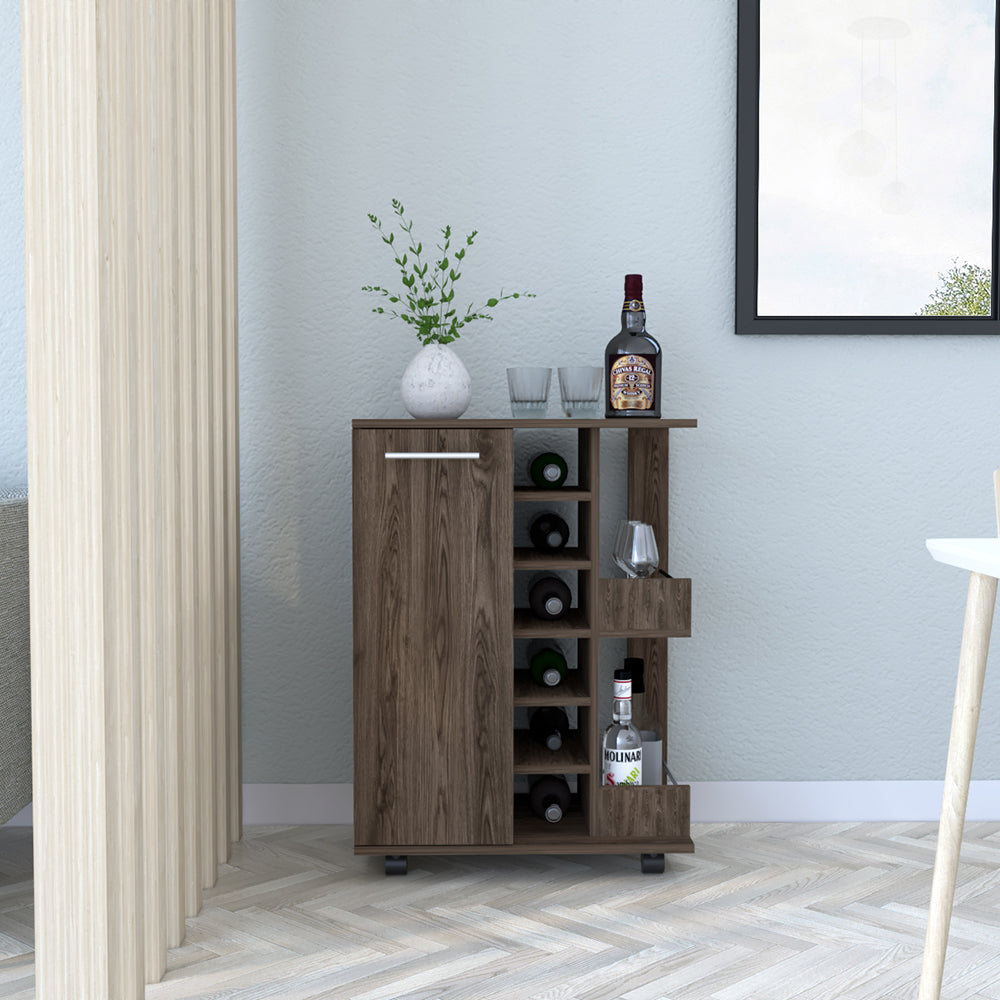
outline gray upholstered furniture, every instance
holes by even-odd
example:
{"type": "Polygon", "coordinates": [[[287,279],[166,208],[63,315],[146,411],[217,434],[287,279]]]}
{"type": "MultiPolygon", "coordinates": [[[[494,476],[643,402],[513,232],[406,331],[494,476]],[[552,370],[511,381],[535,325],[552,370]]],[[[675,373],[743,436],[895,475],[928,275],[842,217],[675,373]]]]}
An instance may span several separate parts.
{"type": "Polygon", "coordinates": [[[31,737],[28,569],[28,504],[26,490],[0,491],[0,824],[5,823],[31,801],[31,737]]]}

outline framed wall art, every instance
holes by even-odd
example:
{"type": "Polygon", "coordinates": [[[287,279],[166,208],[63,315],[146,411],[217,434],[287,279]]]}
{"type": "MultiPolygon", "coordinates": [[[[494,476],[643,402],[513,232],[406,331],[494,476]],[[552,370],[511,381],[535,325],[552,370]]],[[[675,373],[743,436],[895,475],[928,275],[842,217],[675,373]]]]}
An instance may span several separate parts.
{"type": "Polygon", "coordinates": [[[995,0],[738,0],[736,327],[737,334],[894,333],[1000,333],[998,293],[998,30],[995,0]]]}

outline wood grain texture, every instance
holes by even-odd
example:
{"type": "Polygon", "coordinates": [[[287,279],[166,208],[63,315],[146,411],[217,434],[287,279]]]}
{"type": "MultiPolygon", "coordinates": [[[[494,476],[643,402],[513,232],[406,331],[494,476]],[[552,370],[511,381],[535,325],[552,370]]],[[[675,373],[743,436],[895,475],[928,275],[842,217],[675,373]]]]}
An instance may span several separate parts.
{"type": "MultiPolygon", "coordinates": [[[[833,824],[696,824],[697,853],[670,854],[663,876],[640,875],[637,853],[601,855],[564,851],[552,856],[411,856],[408,877],[385,879],[381,858],[354,858],[351,827],[250,827],[189,927],[188,942],[170,955],[164,981],[147,987],[147,1000],[426,1000],[439,997],[460,1000],[611,1000],[915,1000],[936,823],[897,822],[833,824]]],[[[996,942],[1000,887],[995,866],[999,823],[969,823],[967,829],[948,964],[951,1000],[996,1000],[999,963],[996,942]]],[[[35,1000],[31,936],[30,831],[7,827],[0,830],[0,996],[5,1000],[35,1000]]]]}
{"type": "Polygon", "coordinates": [[[562,682],[554,687],[540,685],[535,682],[528,670],[515,670],[513,688],[513,704],[523,706],[560,706],[589,704],[591,700],[589,692],[589,677],[587,669],[574,669],[570,668],[562,682]]]}
{"type": "Polygon", "coordinates": [[[603,579],[599,581],[599,629],[602,635],[613,636],[656,635],[682,637],[691,634],[691,581],[687,579],[673,580],[658,576],[645,579],[603,579]]]}
{"type": "Polygon", "coordinates": [[[673,844],[688,842],[690,837],[690,785],[638,786],[600,787],[597,797],[597,823],[594,832],[595,837],[625,841],[632,840],[661,841],[673,844]]]}
{"type": "MultiPolygon", "coordinates": [[[[182,840],[184,825],[182,784],[184,751],[181,726],[182,695],[180,665],[181,633],[179,572],[181,541],[179,526],[180,497],[176,475],[161,473],[156,494],[158,524],[156,578],[159,582],[159,641],[163,678],[163,785],[164,918],[167,947],[177,947],[183,939],[185,911],[182,840]]],[[[178,392],[177,298],[166,290],[176,288],[177,264],[177,205],[176,64],[173,56],[176,34],[173,11],[162,4],[153,9],[156,75],[155,98],[157,103],[156,142],[161,153],[156,169],[155,202],[159,236],[156,246],[158,277],[156,290],[157,332],[158,419],[155,423],[156,469],[177,470],[179,461],[178,420],[173,404],[178,392]]]]}
{"type": "Polygon", "coordinates": [[[669,572],[669,436],[667,428],[631,428],[628,432],[628,488],[627,515],[629,519],[638,520],[652,525],[657,542],[661,568],[669,572]]]}
{"type": "Polygon", "coordinates": [[[227,794],[228,798],[227,821],[229,843],[239,840],[243,829],[242,808],[241,647],[241,581],[240,532],[238,294],[236,99],[236,47],[235,0],[227,0],[219,5],[221,19],[218,46],[218,64],[221,118],[218,135],[221,159],[221,233],[217,250],[221,259],[222,347],[224,435],[223,452],[225,500],[223,506],[225,546],[225,649],[227,794]]]}
{"type": "Polygon", "coordinates": [[[578,638],[591,635],[593,631],[584,610],[580,608],[571,608],[564,617],[554,620],[538,619],[529,608],[519,608],[514,610],[513,621],[513,633],[518,636],[528,638],[578,638]]]}
{"type": "MultiPolygon", "coordinates": [[[[593,491],[593,499],[578,506],[578,531],[579,543],[592,559],[594,569],[578,574],[578,588],[586,620],[593,625],[598,615],[600,550],[600,427],[582,428],[578,431],[578,460],[581,478],[593,491]]],[[[578,787],[588,830],[594,831],[597,820],[597,804],[592,792],[600,785],[600,739],[598,711],[584,707],[579,714],[579,722],[587,743],[587,759],[594,764],[590,774],[581,776],[578,787]]],[[[600,680],[600,649],[599,634],[595,631],[592,638],[582,639],[578,642],[579,667],[587,673],[588,689],[597,697],[600,680]]]]}
{"type": "Polygon", "coordinates": [[[512,434],[504,430],[459,429],[445,430],[354,430],[354,640],[355,827],[358,844],[501,844],[512,840],[512,733],[511,729],[513,577],[512,434]],[[479,451],[479,460],[388,461],[383,455],[393,451],[479,451]]]}
{"type": "Polygon", "coordinates": [[[662,431],[671,428],[697,428],[697,420],[689,418],[663,418],[656,420],[637,418],[594,419],[580,418],[499,418],[492,419],[466,418],[443,420],[421,420],[409,418],[375,419],[359,418],[352,421],[352,428],[386,429],[390,428],[432,429],[465,428],[471,425],[486,429],[580,429],[597,430],[606,429],[662,431]]]}
{"type": "Polygon", "coordinates": [[[566,548],[553,552],[542,552],[530,547],[519,547],[514,549],[514,557],[513,568],[517,570],[556,570],[560,569],[577,570],[592,569],[593,563],[585,551],[578,548],[566,548]]]}
{"type": "MultiPolygon", "coordinates": [[[[136,650],[140,695],[141,769],[139,780],[141,815],[141,905],[144,937],[144,981],[157,981],[162,975],[166,965],[167,927],[165,776],[164,756],[167,748],[164,720],[166,684],[162,637],[160,534],[162,522],[162,482],[158,427],[163,420],[159,381],[161,329],[156,309],[159,293],[155,214],[157,169],[133,157],[128,182],[134,198],[135,224],[132,239],[134,305],[130,313],[130,329],[145,331],[133,339],[134,436],[131,446],[135,456],[136,483],[133,495],[136,631],[136,650]]],[[[140,112],[144,108],[152,108],[157,85],[158,55],[153,44],[157,25],[151,5],[135,5],[133,34],[150,42],[134,48],[132,55],[136,140],[141,148],[151,148],[156,140],[153,114],[140,112]]]]}
{"type": "Polygon", "coordinates": [[[966,809],[998,583],[996,578],[973,572],[970,578],[960,654],[937,847],[935,859],[923,962],[920,981],[919,1000],[939,1000],[962,842],[966,809]]]}
{"type": "MultiPolygon", "coordinates": [[[[178,377],[176,407],[178,454],[177,474],[180,540],[197,538],[196,436],[195,385],[195,337],[193,177],[195,165],[192,137],[193,124],[187,110],[192,106],[193,46],[193,0],[179,0],[175,6],[175,57],[176,113],[173,123],[177,156],[176,275],[178,377]]],[[[198,734],[199,689],[197,668],[198,644],[196,605],[198,565],[194,548],[182,541],[179,564],[181,641],[180,660],[181,706],[181,738],[184,749],[181,774],[184,823],[182,841],[185,915],[197,914],[201,904],[203,854],[199,850],[199,834],[202,824],[200,787],[202,772],[198,734]]]]}
{"type": "Polygon", "coordinates": [[[215,755],[216,711],[215,689],[216,671],[216,638],[219,610],[215,605],[216,589],[214,575],[217,528],[214,495],[216,462],[215,441],[216,400],[213,393],[215,352],[212,322],[213,298],[211,280],[211,186],[209,165],[208,22],[210,5],[196,1],[192,4],[191,103],[187,113],[192,129],[191,260],[195,278],[193,300],[194,375],[193,387],[194,403],[193,447],[195,458],[195,528],[197,541],[195,583],[195,675],[197,686],[196,741],[199,771],[199,820],[198,843],[202,888],[213,886],[216,874],[218,760],[215,755]]]}
{"type": "MultiPolygon", "coordinates": [[[[221,185],[205,185],[204,216],[196,219],[193,153],[208,129],[223,127],[193,104],[196,49],[207,36],[191,0],[135,4],[120,0],[83,0],[72,5],[26,0],[22,4],[30,521],[31,549],[34,793],[37,876],[37,996],[42,1000],[132,1000],[165,969],[166,946],[180,941],[186,897],[181,888],[193,870],[181,849],[190,829],[197,844],[198,818],[182,795],[197,761],[185,727],[184,696],[200,675],[193,674],[196,622],[219,615],[221,586],[210,596],[201,591],[196,553],[202,550],[198,509],[222,510],[212,448],[191,447],[206,419],[210,442],[230,416],[206,397],[213,384],[199,379],[200,359],[216,371],[218,347],[210,330],[197,324],[197,304],[208,301],[209,268],[197,266],[196,243],[208,233],[207,265],[222,228],[213,220],[221,185]]],[[[203,87],[222,67],[207,51],[201,66],[203,87]]],[[[209,674],[211,703],[218,704],[218,672],[209,674]]]]}
{"type": "Polygon", "coordinates": [[[562,747],[558,750],[554,751],[534,741],[527,730],[515,730],[513,744],[513,765],[515,774],[573,774],[590,773],[591,767],[588,755],[589,749],[589,734],[585,732],[571,731],[564,740],[562,747]]]}

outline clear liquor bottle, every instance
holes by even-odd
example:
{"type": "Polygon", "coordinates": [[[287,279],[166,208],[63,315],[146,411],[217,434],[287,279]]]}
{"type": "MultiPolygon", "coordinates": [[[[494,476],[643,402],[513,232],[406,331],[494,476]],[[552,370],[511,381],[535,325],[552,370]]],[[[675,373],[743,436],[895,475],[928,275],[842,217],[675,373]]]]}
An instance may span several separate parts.
{"type": "Polygon", "coordinates": [[[631,722],[631,680],[626,669],[615,670],[614,681],[614,698],[612,712],[613,721],[605,731],[602,743],[602,785],[640,785],[642,781],[642,741],[638,731],[631,722]]]}
{"type": "Polygon", "coordinates": [[[645,313],[642,289],[642,276],[637,274],[625,275],[625,298],[623,306],[621,331],[607,344],[605,355],[605,389],[606,417],[660,417],[661,351],[659,343],[645,331],[645,313]]]}

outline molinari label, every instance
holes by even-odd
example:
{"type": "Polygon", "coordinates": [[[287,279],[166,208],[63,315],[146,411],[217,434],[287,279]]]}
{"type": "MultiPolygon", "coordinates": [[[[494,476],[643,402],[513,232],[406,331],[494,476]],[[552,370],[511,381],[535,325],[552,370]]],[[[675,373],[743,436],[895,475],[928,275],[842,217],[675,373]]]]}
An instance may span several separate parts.
{"type": "Polygon", "coordinates": [[[622,354],[611,364],[610,379],[611,407],[616,410],[643,410],[652,409],[654,405],[654,371],[653,364],[646,356],[635,354],[622,354]]]}
{"type": "Polygon", "coordinates": [[[603,772],[605,785],[636,785],[641,783],[641,763],[642,751],[641,746],[636,748],[619,750],[605,747],[603,753],[603,772]]]}

